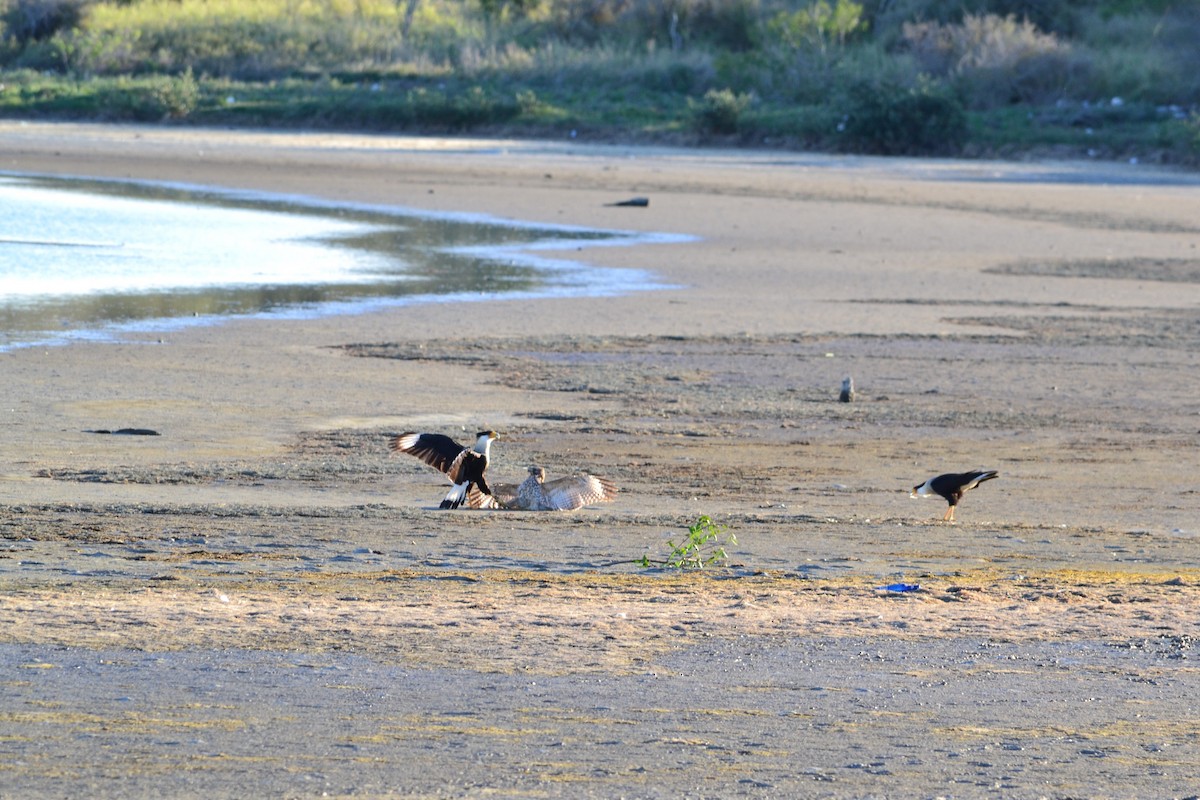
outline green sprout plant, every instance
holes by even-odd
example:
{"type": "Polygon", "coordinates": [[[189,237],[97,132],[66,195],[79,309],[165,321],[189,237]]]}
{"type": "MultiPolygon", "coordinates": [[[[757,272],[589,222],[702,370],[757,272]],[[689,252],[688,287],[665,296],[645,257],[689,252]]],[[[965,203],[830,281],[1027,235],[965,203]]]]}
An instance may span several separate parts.
{"type": "Polygon", "coordinates": [[[701,570],[707,567],[722,564],[729,559],[726,546],[737,544],[736,536],[726,526],[716,523],[708,515],[702,515],[688,529],[687,535],[679,543],[668,539],[667,546],[672,549],[665,560],[651,560],[648,554],[643,556],[637,563],[645,569],[656,565],[679,570],[701,570]]]}

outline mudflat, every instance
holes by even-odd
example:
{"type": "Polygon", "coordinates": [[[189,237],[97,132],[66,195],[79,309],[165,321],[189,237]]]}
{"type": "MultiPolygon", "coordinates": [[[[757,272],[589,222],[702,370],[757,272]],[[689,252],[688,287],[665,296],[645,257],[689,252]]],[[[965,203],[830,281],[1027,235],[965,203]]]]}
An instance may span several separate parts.
{"type": "Polygon", "coordinates": [[[557,253],[607,267],[649,270],[673,288],[614,297],[425,304],[354,316],[261,320],[0,354],[0,796],[728,797],[1187,797],[1200,785],[1200,730],[1193,708],[1200,571],[1200,176],[1122,164],[881,161],[771,152],[691,151],[569,144],[0,122],[0,169],[11,172],[162,181],[603,228],[691,235],[691,242],[557,253]],[[622,490],[613,503],[570,513],[437,511],[446,481],[414,459],[388,453],[387,437],[409,429],[470,436],[483,427],[499,431],[490,474],[514,482],[535,462],[553,476],[583,469],[612,479],[622,490]],[[664,559],[702,514],[734,533],[727,561],[698,572],[639,565],[664,559]],[[910,499],[908,490],[935,474],[980,467],[1001,473],[963,498],[954,524],[942,523],[943,501],[910,499]],[[159,437],[93,434],[89,431],[152,428],[159,437]],[[855,380],[854,402],[837,401],[844,377],[855,380]]]}

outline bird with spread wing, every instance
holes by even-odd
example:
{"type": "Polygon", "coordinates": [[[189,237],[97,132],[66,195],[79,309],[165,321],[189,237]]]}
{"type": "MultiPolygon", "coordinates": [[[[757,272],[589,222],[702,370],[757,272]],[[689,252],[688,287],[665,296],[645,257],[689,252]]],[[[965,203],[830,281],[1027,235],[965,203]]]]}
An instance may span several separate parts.
{"type": "Polygon", "coordinates": [[[454,485],[439,505],[443,509],[457,509],[466,502],[472,490],[489,497],[492,491],[484,476],[489,463],[491,442],[499,437],[494,431],[479,431],[474,448],[465,447],[449,437],[441,434],[407,432],[392,438],[389,444],[391,450],[410,454],[445,474],[454,485]]]}
{"type": "Polygon", "coordinates": [[[513,510],[546,511],[570,511],[598,503],[612,501],[619,489],[607,479],[584,473],[546,481],[545,469],[537,465],[528,467],[529,477],[519,485],[509,484],[495,484],[490,495],[477,488],[468,494],[468,504],[473,508],[503,508],[513,510]]]}

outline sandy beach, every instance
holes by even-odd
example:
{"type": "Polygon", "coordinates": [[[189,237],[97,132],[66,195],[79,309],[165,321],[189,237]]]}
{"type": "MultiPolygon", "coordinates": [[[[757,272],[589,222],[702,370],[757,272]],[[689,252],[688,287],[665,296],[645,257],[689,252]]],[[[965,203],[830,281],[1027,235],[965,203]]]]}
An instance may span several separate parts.
{"type": "Polygon", "coordinates": [[[232,797],[1189,797],[1200,787],[1200,726],[1187,700],[1200,686],[1194,663],[1200,595],[1200,175],[1119,164],[950,162],[528,142],[27,123],[0,121],[0,170],[10,173],[158,181],[556,224],[689,235],[689,242],[554,253],[605,267],[647,270],[674,288],[610,297],[425,304],[360,315],[251,321],[0,353],[0,797],[232,797]],[[587,469],[621,486],[615,502],[570,513],[437,511],[445,479],[414,459],[388,453],[387,437],[408,429],[468,437],[484,427],[499,430],[491,474],[515,482],[532,462],[557,475],[587,469]],[[696,574],[638,567],[642,555],[659,560],[701,514],[737,535],[726,564],[696,574]],[[1001,472],[962,501],[954,525],[941,522],[945,502],[908,496],[928,476],[977,467],[1001,472]],[[153,428],[157,437],[88,434],[87,430],[153,428]],[[855,402],[837,402],[843,377],[855,379],[855,402]],[[921,588],[900,594],[877,588],[901,581],[921,588]],[[647,207],[612,205],[636,195],[647,207]]]}

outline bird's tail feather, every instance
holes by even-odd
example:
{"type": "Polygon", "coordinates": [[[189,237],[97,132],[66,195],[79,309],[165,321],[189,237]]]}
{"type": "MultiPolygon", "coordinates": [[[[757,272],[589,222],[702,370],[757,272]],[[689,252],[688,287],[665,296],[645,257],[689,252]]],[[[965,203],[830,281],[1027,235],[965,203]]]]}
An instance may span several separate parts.
{"type": "Polygon", "coordinates": [[[456,509],[460,507],[467,498],[467,491],[470,485],[468,482],[454,485],[440,504],[440,509],[456,509]]]}

